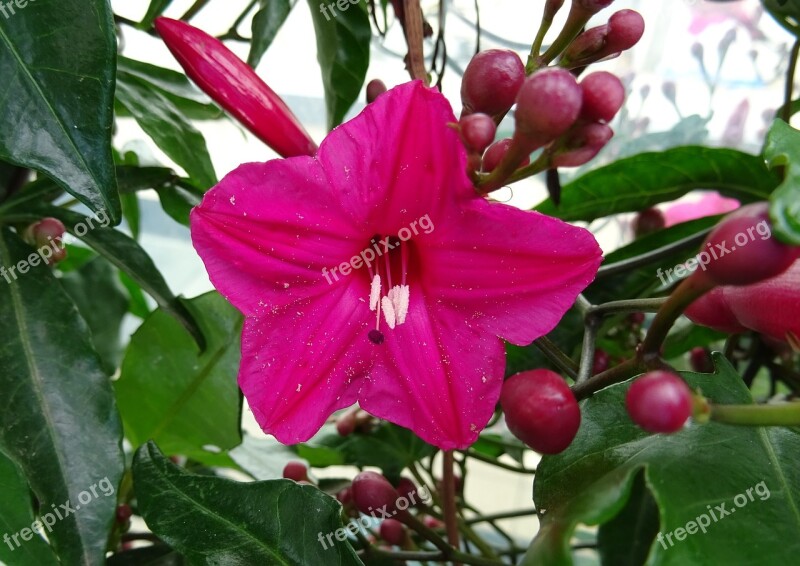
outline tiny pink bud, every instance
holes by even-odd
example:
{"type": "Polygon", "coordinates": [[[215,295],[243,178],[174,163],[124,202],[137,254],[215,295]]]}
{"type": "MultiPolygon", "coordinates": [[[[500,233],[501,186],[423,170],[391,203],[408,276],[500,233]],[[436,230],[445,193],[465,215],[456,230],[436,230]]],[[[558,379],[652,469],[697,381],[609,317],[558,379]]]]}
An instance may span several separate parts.
{"type": "Polygon", "coordinates": [[[552,166],[557,167],[576,167],[584,164],[594,158],[613,136],[613,131],[608,125],[597,123],[588,123],[577,128],[569,134],[562,149],[563,153],[558,153],[552,157],[552,166]]]}
{"type": "Polygon", "coordinates": [[[546,144],[564,134],[576,121],[581,109],[583,96],[582,91],[575,78],[569,71],[558,68],[545,68],[534,73],[525,80],[517,96],[516,122],[515,139],[521,137],[531,145],[531,150],[546,144]]]}
{"type": "Polygon", "coordinates": [[[297,482],[303,481],[308,482],[309,480],[308,473],[308,469],[302,462],[292,461],[286,464],[283,471],[283,478],[293,480],[297,482]]]}
{"type": "Polygon", "coordinates": [[[461,86],[461,96],[464,114],[480,112],[493,116],[502,115],[510,109],[525,78],[525,69],[520,57],[514,52],[509,50],[491,49],[476,54],[469,63],[464,73],[461,86]]]}
{"type": "MultiPolygon", "coordinates": [[[[494,170],[504,157],[513,141],[512,138],[505,138],[494,143],[487,149],[483,157],[482,168],[483,172],[488,173],[494,170]]],[[[528,158],[520,164],[520,167],[524,167],[530,163],[530,159],[528,158]]]]}
{"type": "Polygon", "coordinates": [[[645,23],[643,17],[637,11],[625,9],[614,13],[609,19],[608,24],[607,45],[608,53],[620,52],[631,48],[640,40],[643,35],[645,27],[645,23]]]}
{"type": "Polygon", "coordinates": [[[580,6],[585,10],[592,13],[595,13],[609,6],[614,0],[574,0],[576,4],[580,6]]]}
{"type": "Polygon", "coordinates": [[[481,113],[476,113],[462,117],[459,123],[461,138],[465,146],[470,152],[481,153],[493,142],[496,131],[496,125],[493,119],[489,115],[481,113]]]}
{"type": "Polygon", "coordinates": [[[372,79],[367,85],[366,89],[366,93],[367,103],[372,103],[379,96],[387,91],[386,85],[379,79],[372,79]]]}
{"type": "Polygon", "coordinates": [[[583,103],[581,111],[581,117],[590,121],[597,121],[610,122],[622,106],[625,98],[625,88],[618,77],[608,72],[598,71],[584,77],[580,84],[583,95],[583,103]]]}

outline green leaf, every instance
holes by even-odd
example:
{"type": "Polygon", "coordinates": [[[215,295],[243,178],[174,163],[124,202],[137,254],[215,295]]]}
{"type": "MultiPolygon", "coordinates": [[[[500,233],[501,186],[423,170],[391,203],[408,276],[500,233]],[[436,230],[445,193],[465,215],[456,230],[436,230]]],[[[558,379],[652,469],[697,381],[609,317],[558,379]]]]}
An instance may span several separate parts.
{"type": "Polygon", "coordinates": [[[119,271],[119,275],[120,281],[127,291],[130,298],[129,309],[130,313],[142,319],[147,318],[151,311],[146,299],[140,286],[133,281],[126,273],[119,271]]]}
{"type": "Polygon", "coordinates": [[[658,533],[659,523],[658,507],[656,502],[645,486],[644,476],[641,472],[635,475],[631,493],[626,505],[619,514],[610,521],[602,525],[598,531],[597,544],[602,563],[615,566],[639,566],[645,563],[650,547],[658,533]]]}
{"type": "Polygon", "coordinates": [[[5,2],[5,10],[14,14],[0,18],[0,75],[3,79],[3,94],[0,98],[0,113],[5,124],[0,130],[0,158],[48,174],[62,187],[95,212],[106,211],[115,224],[120,219],[120,205],[116,191],[111,148],[113,98],[115,74],[116,39],[109,2],[96,2],[89,5],[83,0],[40,0],[23,8],[5,2]]]}
{"type": "Polygon", "coordinates": [[[253,17],[252,26],[252,40],[247,62],[251,67],[255,68],[273,41],[278,32],[286,20],[293,6],[288,0],[260,0],[260,8],[253,17]]]}
{"type": "MultiPolygon", "coordinates": [[[[32,508],[32,500],[28,484],[23,473],[15,463],[5,454],[0,449],[0,532],[12,537],[23,528],[30,527],[34,522],[35,518],[32,508]]],[[[58,562],[47,542],[35,532],[28,542],[18,537],[15,542],[13,537],[10,543],[4,541],[0,546],[0,563],[42,565],[57,565],[58,562]]]]}
{"type": "Polygon", "coordinates": [[[176,106],[186,118],[201,120],[212,120],[221,118],[225,116],[221,109],[208,97],[203,93],[182,73],[125,57],[120,55],[118,59],[118,82],[135,84],[136,80],[144,82],[151,88],[161,94],[176,106]]]}
{"type": "Polygon", "coordinates": [[[228,564],[310,565],[345,566],[362,564],[349,544],[335,540],[325,549],[318,539],[341,528],[341,504],[311,485],[301,485],[289,480],[279,480],[239,483],[223,478],[192,475],[181,470],[162,455],[154,443],[149,442],[137,451],[133,464],[134,484],[140,510],[149,528],[163,540],[186,556],[192,563],[205,565],[228,564]]]}
{"type": "Polygon", "coordinates": [[[183,187],[177,186],[170,186],[158,189],[158,194],[162,208],[172,219],[186,226],[189,226],[191,209],[200,204],[201,197],[183,187]]]}
{"type": "Polygon", "coordinates": [[[241,400],[236,378],[240,359],[241,315],[215,291],[185,302],[199,324],[207,342],[205,350],[200,352],[193,338],[177,321],[162,310],[155,311],[139,328],[133,336],[124,357],[120,377],[114,384],[127,439],[136,447],[153,438],[167,453],[201,458],[209,450],[227,450],[241,443],[241,400]]]}
{"type": "Polygon", "coordinates": [[[775,174],[768,171],[762,158],[730,149],[698,147],[678,147],[661,152],[645,153],[623,159],[588,173],[564,186],[561,204],[557,207],[548,199],[536,207],[537,211],[569,221],[588,221],[618,213],[638,211],[666,201],[674,200],[695,189],[714,189],[727,196],[736,198],[745,203],[767,199],[779,182],[775,174]]]}
{"type": "Polygon", "coordinates": [[[116,98],[133,116],[141,127],[164,153],[185,170],[194,181],[204,188],[209,188],[217,182],[205,141],[201,133],[189,122],[184,117],[171,101],[148,83],[132,76],[126,81],[117,83],[116,98]]]}
{"type": "Polygon", "coordinates": [[[345,10],[336,10],[334,16],[327,10],[327,15],[322,13],[319,2],[315,0],[308,0],[317,39],[317,58],[321,68],[326,102],[329,130],[342,123],[347,112],[358,97],[364,82],[369,64],[371,33],[370,23],[364,3],[359,3],[354,6],[348,3],[345,10]]]}
{"type": "Polygon", "coordinates": [[[121,193],[120,196],[122,207],[122,214],[132,235],[135,240],[138,240],[141,226],[140,209],[138,197],[135,193],[121,193]]]}
{"type": "MultiPolygon", "coordinates": [[[[636,471],[644,469],[646,485],[658,504],[661,536],[650,548],[648,565],[704,564],[711,560],[716,564],[761,564],[767,555],[771,564],[794,563],[800,546],[800,433],[783,427],[762,428],[727,425],[713,422],[701,425],[694,423],[673,435],[649,435],[631,423],[624,406],[629,382],[604,389],[582,403],[582,422],[577,437],[563,454],[542,458],[534,483],[534,498],[537,508],[546,511],[541,519],[542,529],[534,540],[523,564],[570,564],[569,541],[576,524],[604,524],[626,504],[636,471]],[[675,531],[704,514],[710,523],[706,533],[697,532],[677,541],[675,531]],[[736,516],[709,518],[709,510],[724,503],[736,516]]],[[[736,372],[722,355],[715,354],[715,374],[682,373],[687,382],[716,404],[752,404],[751,395],[736,372]]]]}
{"type": "Polygon", "coordinates": [[[770,216],[773,223],[773,230],[777,238],[792,245],[800,245],[800,132],[781,120],[776,120],[772,125],[767,135],[764,151],[764,157],[773,169],[780,166],[784,167],[785,179],[771,197],[770,216]]]}
{"type": "Polygon", "coordinates": [[[54,523],[48,537],[64,564],[99,564],[103,562],[107,539],[116,507],[116,498],[106,496],[98,488],[99,482],[115,489],[122,475],[124,464],[121,446],[121,426],[110,384],[91,345],[88,329],[72,303],[47,266],[32,260],[29,269],[22,264],[37,255],[7,228],[0,232],[0,265],[8,266],[8,280],[0,282],[0,361],[0,442],[4,452],[22,468],[37,499],[44,519],[54,523]],[[76,510],[58,521],[50,513],[68,500],[76,510]],[[92,488],[98,495],[87,500],[85,496],[92,488]]]}
{"type": "Polygon", "coordinates": [[[800,37],[800,0],[761,0],[765,8],[779,23],[791,33],[800,37]]]}
{"type": "Polygon", "coordinates": [[[118,279],[116,270],[104,259],[97,257],[79,268],[64,275],[60,281],[90,329],[94,346],[101,359],[104,371],[109,375],[115,373],[121,358],[120,332],[123,318],[128,311],[129,300],[127,294],[118,279]]]}
{"type": "Polygon", "coordinates": [[[161,15],[167,7],[171,4],[172,0],[151,0],[150,4],[146,13],[139,25],[140,29],[146,30],[152,27],[154,19],[161,15]]]}
{"type": "Polygon", "coordinates": [[[204,338],[192,316],[185,307],[172,293],[151,258],[137,242],[125,234],[108,226],[101,215],[92,218],[58,207],[40,207],[41,214],[58,218],[64,223],[69,233],[79,238],[87,245],[128,276],[155,300],[158,305],[180,321],[183,326],[190,331],[200,346],[204,346],[204,338]]]}
{"type": "Polygon", "coordinates": [[[264,436],[257,438],[245,433],[240,445],[229,451],[229,455],[234,462],[255,479],[262,480],[281,478],[284,467],[289,461],[297,461],[298,457],[291,448],[282,444],[273,438],[264,436]]]}
{"type": "Polygon", "coordinates": [[[157,544],[152,546],[141,547],[115,554],[108,559],[106,566],[189,566],[188,561],[172,548],[162,544],[157,544]]]}

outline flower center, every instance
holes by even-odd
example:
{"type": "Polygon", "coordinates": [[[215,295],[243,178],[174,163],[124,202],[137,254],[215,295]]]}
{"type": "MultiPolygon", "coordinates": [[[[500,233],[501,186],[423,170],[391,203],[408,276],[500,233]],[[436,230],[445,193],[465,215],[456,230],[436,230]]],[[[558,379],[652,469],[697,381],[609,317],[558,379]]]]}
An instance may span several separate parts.
{"type": "Polygon", "coordinates": [[[378,346],[384,342],[384,336],[380,329],[382,313],[386,325],[391,329],[405,322],[409,307],[409,300],[410,292],[407,282],[409,259],[409,242],[393,237],[383,237],[376,235],[370,241],[371,248],[378,249],[378,256],[373,263],[367,263],[371,282],[369,302],[369,309],[376,313],[376,327],[368,333],[368,339],[378,346]],[[391,261],[399,255],[399,263],[391,261]]]}

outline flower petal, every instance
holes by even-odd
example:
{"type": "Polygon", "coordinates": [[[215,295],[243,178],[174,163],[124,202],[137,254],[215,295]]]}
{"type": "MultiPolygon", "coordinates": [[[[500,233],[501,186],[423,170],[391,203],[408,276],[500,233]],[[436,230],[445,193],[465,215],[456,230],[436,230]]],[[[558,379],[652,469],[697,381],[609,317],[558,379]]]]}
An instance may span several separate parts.
{"type": "Polygon", "coordinates": [[[465,448],[473,443],[492,415],[500,393],[505,365],[505,356],[502,341],[470,327],[461,315],[427,304],[421,294],[411,296],[408,315],[405,323],[386,333],[386,340],[381,347],[385,354],[373,369],[360,395],[360,406],[372,414],[413,430],[422,439],[445,450],[465,448]]]}
{"type": "Polygon", "coordinates": [[[441,228],[437,226],[429,236],[433,241],[425,245],[420,252],[425,269],[423,276],[424,293],[455,309],[471,324],[518,345],[525,345],[552,330],[575,301],[576,297],[593,279],[602,260],[600,248],[590,232],[536,212],[524,211],[502,204],[477,200],[462,208],[464,212],[441,228]]]}
{"type": "Polygon", "coordinates": [[[370,225],[381,226],[381,233],[394,235],[401,228],[427,214],[433,217],[459,199],[473,200],[478,198],[466,174],[466,154],[455,130],[447,125],[457,121],[448,102],[438,91],[426,87],[418,80],[391,89],[365,108],[360,115],[331,132],[321,145],[317,157],[341,201],[354,217],[368,216],[370,225]]]}
{"type": "Polygon", "coordinates": [[[242,358],[239,375],[239,384],[257,421],[265,432],[273,434],[281,443],[288,444],[306,441],[318,431],[328,416],[337,410],[354,404],[358,397],[359,389],[375,355],[375,346],[366,337],[374,318],[363,301],[369,296],[361,278],[351,277],[348,285],[337,285],[331,292],[281,308],[263,316],[247,318],[242,335],[242,358]]]}
{"type": "Polygon", "coordinates": [[[191,212],[191,228],[193,244],[204,263],[214,286],[245,315],[258,315],[273,307],[286,305],[296,300],[330,291],[330,285],[341,283],[325,273],[360,252],[364,240],[339,206],[316,162],[312,158],[299,157],[292,159],[242,165],[223,179],[219,184],[206,194],[201,204],[191,212]]]}

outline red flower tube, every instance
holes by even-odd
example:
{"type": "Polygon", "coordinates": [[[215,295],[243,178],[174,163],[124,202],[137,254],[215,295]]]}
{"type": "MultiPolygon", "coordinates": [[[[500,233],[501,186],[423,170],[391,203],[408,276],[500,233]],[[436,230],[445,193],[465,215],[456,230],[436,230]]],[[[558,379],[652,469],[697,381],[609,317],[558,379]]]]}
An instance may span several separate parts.
{"type": "Polygon", "coordinates": [[[160,17],[155,20],[155,27],[167,46],[192,80],[206,93],[245,126],[256,136],[283,157],[315,155],[317,147],[299,121],[284,102],[252,69],[225,46],[222,42],[202,31],[182,21],[160,17]]]}

